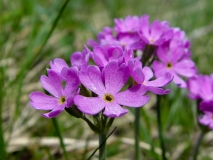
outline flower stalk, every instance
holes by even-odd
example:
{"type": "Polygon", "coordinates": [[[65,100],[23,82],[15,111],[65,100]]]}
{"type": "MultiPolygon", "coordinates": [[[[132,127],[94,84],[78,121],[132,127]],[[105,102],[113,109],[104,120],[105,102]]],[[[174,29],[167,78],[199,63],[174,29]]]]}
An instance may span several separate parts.
{"type": "Polygon", "coordinates": [[[199,148],[202,142],[203,138],[205,134],[205,132],[201,131],[201,132],[198,138],[194,149],[193,156],[193,160],[196,160],[197,158],[197,156],[199,152],[199,148]]]}
{"type": "Polygon", "coordinates": [[[106,158],[106,134],[99,134],[99,147],[100,145],[99,152],[99,160],[105,160],[106,158]]]}
{"type": "Polygon", "coordinates": [[[160,140],[160,144],[162,152],[162,159],[164,160],[168,159],[166,157],[166,152],[164,144],[163,136],[162,131],[161,117],[160,102],[160,97],[161,96],[157,95],[157,107],[156,105],[157,109],[157,115],[158,129],[158,133],[160,140]]]}
{"type": "Polygon", "coordinates": [[[134,125],[135,137],[134,135],[135,139],[135,160],[140,160],[140,149],[139,145],[140,139],[140,135],[139,137],[140,133],[139,127],[140,125],[140,108],[136,108],[135,111],[135,118],[134,125]]]}

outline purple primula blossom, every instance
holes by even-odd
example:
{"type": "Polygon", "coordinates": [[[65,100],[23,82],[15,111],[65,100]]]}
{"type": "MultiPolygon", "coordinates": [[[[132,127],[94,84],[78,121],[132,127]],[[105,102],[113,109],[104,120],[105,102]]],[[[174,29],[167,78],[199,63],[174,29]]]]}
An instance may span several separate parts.
{"type": "Polygon", "coordinates": [[[171,91],[168,89],[165,90],[161,88],[161,87],[165,86],[170,83],[173,79],[173,76],[169,73],[164,74],[166,75],[161,76],[154,80],[150,81],[151,77],[152,79],[154,75],[151,69],[152,68],[150,68],[146,66],[142,68],[142,64],[141,62],[136,60],[135,62],[131,61],[129,61],[130,76],[131,75],[133,79],[133,80],[137,82],[137,84],[140,84],[148,88],[146,89],[153,93],[161,95],[166,94],[167,94],[171,91]]]}
{"type": "Polygon", "coordinates": [[[42,85],[45,90],[54,96],[51,96],[47,95],[41,92],[33,92],[29,95],[31,100],[30,105],[34,108],[40,110],[52,110],[49,112],[41,115],[47,118],[52,118],[56,116],[61,113],[64,109],[66,107],[70,107],[72,106],[74,102],[73,103],[74,98],[79,92],[77,89],[79,85],[80,81],[79,83],[77,68],[68,68],[64,67],[62,70],[62,75],[67,78],[66,79],[66,84],[64,88],[63,88],[61,83],[60,78],[56,72],[52,70],[48,70],[47,73],[48,73],[48,77],[44,75],[41,76],[40,80],[42,85]]]}
{"type": "Polygon", "coordinates": [[[145,44],[140,38],[137,33],[120,33],[117,37],[118,41],[122,44],[121,45],[125,47],[133,50],[144,49],[145,45],[145,44]]]}
{"type": "Polygon", "coordinates": [[[186,83],[180,76],[186,77],[189,78],[194,76],[197,72],[196,67],[195,69],[195,64],[190,58],[186,58],[184,54],[184,48],[183,48],[179,46],[169,46],[171,47],[164,46],[160,46],[157,51],[157,55],[159,59],[162,62],[160,62],[156,60],[153,63],[153,69],[155,73],[155,76],[158,77],[163,75],[168,72],[174,76],[173,82],[174,81],[179,87],[183,88],[186,88],[186,83]]]}
{"type": "Polygon", "coordinates": [[[118,63],[114,61],[107,63],[105,68],[101,71],[98,66],[89,66],[87,71],[83,71],[79,73],[79,78],[82,84],[96,94],[97,94],[97,97],[86,97],[79,95],[75,97],[74,101],[80,111],[87,114],[91,115],[95,115],[103,110],[103,114],[109,117],[114,118],[119,117],[129,112],[121,106],[136,107],[140,107],[146,104],[149,100],[149,96],[143,96],[147,90],[145,87],[141,87],[141,85],[137,85],[124,91],[119,92],[128,80],[130,76],[128,67],[124,64],[118,65],[118,63]]]}
{"type": "Polygon", "coordinates": [[[206,101],[213,100],[213,78],[211,76],[203,75],[197,75],[193,77],[188,80],[187,83],[188,90],[190,91],[190,98],[191,96],[193,100],[194,99],[206,101]]]}
{"type": "Polygon", "coordinates": [[[134,54],[133,54],[132,50],[131,50],[124,48],[123,47],[118,41],[110,42],[105,41],[99,45],[94,47],[93,52],[91,52],[91,56],[95,63],[100,67],[105,67],[109,62],[114,61],[118,62],[120,64],[128,61],[129,60],[134,58],[134,54]]]}
{"type": "Polygon", "coordinates": [[[140,18],[136,16],[128,16],[124,19],[116,19],[114,20],[115,24],[115,28],[114,28],[117,33],[137,33],[138,29],[140,25],[140,18]]]}
{"type": "Polygon", "coordinates": [[[202,75],[197,75],[194,77],[190,78],[187,82],[187,86],[190,93],[189,92],[189,97],[198,101],[199,103],[199,109],[205,112],[212,112],[213,114],[213,80],[212,76],[202,75]]]}
{"type": "Polygon", "coordinates": [[[85,46],[84,50],[81,52],[75,52],[71,55],[70,59],[72,66],[76,66],[79,70],[82,70],[86,68],[89,62],[90,54],[91,51],[89,50],[87,46],[85,46]]]}
{"type": "Polygon", "coordinates": [[[178,28],[172,28],[173,30],[173,35],[172,39],[170,43],[170,45],[179,45],[179,46],[184,48],[185,55],[186,57],[190,57],[191,56],[190,45],[191,47],[190,41],[186,38],[185,34],[186,33],[178,28]]]}
{"type": "Polygon", "coordinates": [[[195,76],[188,79],[187,83],[187,87],[189,91],[189,92],[188,96],[192,99],[198,100],[202,100],[201,96],[200,95],[200,90],[204,83],[205,76],[201,75],[195,75],[195,76]]]}
{"type": "Polygon", "coordinates": [[[64,60],[60,58],[57,58],[52,61],[50,61],[50,66],[51,70],[55,71],[59,76],[61,81],[62,79],[64,82],[65,78],[61,75],[61,70],[65,67],[69,68],[67,64],[64,60]]]}
{"type": "Polygon", "coordinates": [[[204,112],[204,114],[203,115],[198,118],[200,119],[198,119],[201,124],[207,126],[211,129],[213,129],[213,112],[204,112]]]}
{"type": "Polygon", "coordinates": [[[153,21],[153,22],[150,26],[149,23],[149,16],[147,15],[143,15],[140,20],[140,22],[139,35],[143,41],[147,44],[154,45],[158,46],[171,39],[173,35],[173,31],[170,27],[169,29],[169,23],[165,21],[161,22],[157,20],[153,21]]]}
{"type": "Polygon", "coordinates": [[[94,41],[96,40],[89,39],[87,42],[87,44],[92,47],[93,47],[98,45],[104,41],[108,41],[112,42],[113,41],[117,41],[115,37],[113,35],[113,29],[109,27],[104,27],[103,31],[99,32],[97,38],[98,42],[94,41]]]}

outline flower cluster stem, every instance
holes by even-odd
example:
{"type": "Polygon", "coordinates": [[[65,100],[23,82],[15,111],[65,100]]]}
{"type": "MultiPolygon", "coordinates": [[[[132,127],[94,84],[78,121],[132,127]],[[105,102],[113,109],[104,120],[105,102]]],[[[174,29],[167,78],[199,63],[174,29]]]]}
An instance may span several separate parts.
{"type": "Polygon", "coordinates": [[[52,118],[52,121],[56,131],[58,137],[60,141],[60,144],[62,148],[63,153],[65,157],[65,160],[69,160],[69,158],[66,150],[65,145],[63,141],[63,136],[62,138],[61,132],[59,128],[58,123],[56,118],[52,118]]]}
{"type": "Polygon", "coordinates": [[[99,134],[99,147],[100,145],[99,152],[99,160],[105,160],[106,158],[106,134],[99,134]]]}
{"type": "Polygon", "coordinates": [[[158,133],[160,140],[160,144],[162,152],[162,159],[164,160],[168,159],[166,157],[166,152],[163,138],[162,129],[161,118],[160,103],[160,97],[161,96],[157,95],[157,107],[156,105],[157,109],[157,115],[158,129],[158,133]]]}
{"type": "Polygon", "coordinates": [[[197,158],[198,153],[200,145],[201,145],[203,138],[205,134],[202,130],[197,140],[195,148],[193,154],[193,160],[196,160],[197,158]]]}
{"type": "Polygon", "coordinates": [[[140,160],[140,148],[139,144],[140,140],[140,135],[139,137],[140,133],[139,129],[140,123],[139,124],[140,120],[140,108],[136,108],[135,111],[135,119],[134,123],[135,137],[134,135],[135,139],[135,155],[134,159],[136,160],[140,160]]]}

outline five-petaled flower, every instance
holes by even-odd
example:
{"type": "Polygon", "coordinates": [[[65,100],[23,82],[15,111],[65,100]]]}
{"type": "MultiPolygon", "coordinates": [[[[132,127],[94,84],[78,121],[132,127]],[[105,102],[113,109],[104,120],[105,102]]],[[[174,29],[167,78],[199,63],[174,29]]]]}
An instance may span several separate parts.
{"type": "Polygon", "coordinates": [[[98,113],[103,110],[103,114],[107,116],[112,118],[119,117],[129,112],[121,106],[136,107],[141,107],[149,101],[149,96],[143,96],[147,91],[146,87],[140,86],[142,85],[137,85],[124,91],[120,91],[122,87],[126,84],[130,76],[128,67],[124,64],[119,65],[117,62],[113,61],[107,64],[105,68],[101,71],[97,66],[89,66],[87,71],[83,71],[79,73],[79,78],[82,84],[93,92],[98,95],[95,97],[85,97],[81,95],[77,95],[74,100],[75,103],[81,111],[85,113],[90,115],[94,115],[98,113]]]}
{"type": "Polygon", "coordinates": [[[51,70],[48,70],[48,76],[46,76],[42,75],[40,79],[41,82],[44,89],[54,96],[51,96],[47,95],[41,92],[32,92],[30,95],[30,101],[31,99],[30,105],[34,108],[40,110],[51,110],[50,112],[43,114],[42,115],[47,118],[52,118],[56,116],[61,113],[64,109],[66,107],[71,107],[73,104],[73,100],[77,93],[78,95],[78,91],[77,89],[79,85],[78,73],[76,68],[72,68],[68,69],[69,68],[64,67],[61,72],[61,73],[65,78],[66,76],[66,84],[64,88],[62,86],[59,75],[55,71],[51,70]]]}

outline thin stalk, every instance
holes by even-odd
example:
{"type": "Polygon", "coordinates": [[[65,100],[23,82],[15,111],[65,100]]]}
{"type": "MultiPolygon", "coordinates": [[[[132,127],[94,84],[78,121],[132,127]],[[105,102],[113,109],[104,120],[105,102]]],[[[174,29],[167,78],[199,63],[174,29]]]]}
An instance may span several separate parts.
{"type": "MultiPolygon", "coordinates": [[[[100,149],[101,146],[105,144],[107,140],[112,134],[116,129],[118,127],[115,127],[111,132],[104,140],[99,146],[99,147],[94,150],[92,154],[91,154],[87,160],[90,160],[96,152],[99,148],[100,149]]],[[[99,141],[99,143],[100,143],[100,142],[99,141]]]]}
{"type": "Polygon", "coordinates": [[[106,134],[99,134],[99,147],[100,145],[99,152],[99,160],[105,160],[106,158],[106,134]]]}
{"type": "Polygon", "coordinates": [[[202,142],[203,138],[205,134],[202,130],[197,140],[195,148],[193,154],[193,160],[196,160],[197,159],[198,151],[199,153],[199,148],[202,142]]]}
{"type": "Polygon", "coordinates": [[[135,155],[134,159],[137,160],[141,160],[140,157],[140,149],[139,145],[140,139],[140,133],[139,129],[140,123],[140,108],[135,108],[135,118],[134,125],[135,137],[134,135],[135,139],[135,155]]]}
{"type": "Polygon", "coordinates": [[[60,131],[57,120],[56,118],[52,118],[52,121],[56,131],[58,137],[60,141],[60,144],[62,148],[63,153],[65,157],[65,160],[69,160],[68,155],[66,151],[65,146],[63,140],[63,138],[60,131]]]}
{"type": "Polygon", "coordinates": [[[4,89],[4,72],[3,67],[0,66],[0,89],[1,87],[0,92],[0,160],[3,160],[7,158],[5,157],[6,155],[5,147],[4,136],[3,128],[2,124],[3,124],[2,120],[3,108],[3,103],[4,91],[3,87],[4,89]]]}
{"type": "Polygon", "coordinates": [[[161,96],[157,95],[157,107],[156,105],[157,109],[157,116],[158,128],[158,132],[160,140],[160,144],[162,152],[162,159],[164,160],[168,159],[166,157],[166,152],[163,138],[162,129],[161,118],[160,103],[160,97],[161,96]]]}

